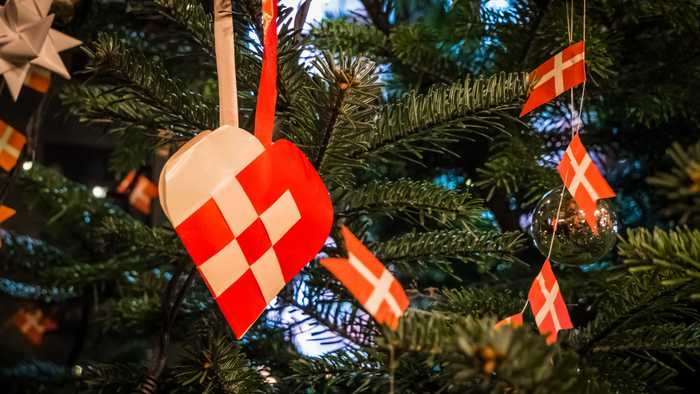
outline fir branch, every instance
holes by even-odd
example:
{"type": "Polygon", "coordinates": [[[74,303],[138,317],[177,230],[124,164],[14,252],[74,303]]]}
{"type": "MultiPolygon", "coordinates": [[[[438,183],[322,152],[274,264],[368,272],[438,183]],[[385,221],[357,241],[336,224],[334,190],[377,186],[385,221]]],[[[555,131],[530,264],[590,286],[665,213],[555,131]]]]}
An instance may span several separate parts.
{"type": "Polygon", "coordinates": [[[370,25],[355,23],[341,19],[324,19],[318,24],[312,27],[310,34],[311,43],[317,48],[321,50],[337,52],[345,51],[359,55],[363,54],[376,56],[385,52],[388,44],[387,36],[382,32],[376,28],[370,25]]]}
{"type": "Polygon", "coordinates": [[[283,295],[282,298],[285,304],[295,310],[301,311],[308,318],[289,324],[277,323],[290,333],[295,326],[310,322],[314,329],[313,335],[321,342],[326,341],[336,342],[339,337],[347,340],[349,345],[368,346],[373,343],[373,338],[378,332],[374,323],[363,310],[349,301],[353,299],[340,286],[315,286],[311,280],[302,285],[298,284],[289,295],[283,295]],[[333,292],[328,290],[334,287],[333,292]]]}
{"type": "Polygon", "coordinates": [[[443,230],[420,233],[410,233],[382,242],[374,244],[373,248],[379,258],[384,262],[396,264],[399,271],[404,272],[409,272],[429,266],[434,266],[449,273],[453,271],[450,266],[453,261],[474,262],[483,267],[487,267],[497,263],[521,261],[514,255],[523,247],[525,241],[520,233],[502,233],[495,231],[476,232],[468,229],[456,229],[452,230],[443,230]]]}
{"type": "Polygon", "coordinates": [[[519,197],[518,200],[523,208],[531,206],[540,200],[541,196],[560,183],[559,176],[550,168],[541,165],[537,160],[545,154],[542,148],[542,141],[535,137],[517,136],[510,136],[497,140],[491,147],[492,154],[483,166],[484,167],[476,169],[480,180],[475,184],[487,192],[487,200],[491,199],[496,191],[504,191],[506,195],[519,197]]]}
{"type": "Polygon", "coordinates": [[[336,205],[342,207],[336,211],[340,217],[356,218],[361,215],[384,215],[392,218],[399,218],[418,225],[425,226],[432,222],[438,223],[442,225],[455,224],[467,226],[473,225],[478,220],[483,210],[482,201],[465,191],[447,190],[427,181],[414,181],[407,179],[395,181],[378,181],[370,183],[359,189],[346,190],[336,205]]]}
{"type": "Polygon", "coordinates": [[[104,250],[111,249],[112,253],[118,249],[120,256],[130,256],[148,261],[159,261],[170,264],[188,263],[190,259],[179,239],[172,230],[163,228],[155,228],[149,227],[138,221],[125,218],[108,217],[99,223],[96,231],[99,247],[104,250]]]}
{"type": "Polygon", "coordinates": [[[700,141],[685,148],[676,142],[666,151],[673,163],[673,167],[668,171],[659,173],[647,178],[647,182],[656,188],[668,203],[662,212],[668,216],[677,218],[681,224],[686,224],[696,225],[700,224],[700,141]]]}
{"type": "Polygon", "coordinates": [[[374,359],[369,356],[370,351],[350,349],[344,349],[326,354],[322,357],[310,359],[300,358],[291,365],[292,373],[284,378],[284,382],[292,386],[291,392],[307,391],[312,389],[319,392],[344,389],[347,393],[377,392],[386,386],[388,379],[383,363],[374,359]]]}
{"type": "Polygon", "coordinates": [[[592,352],[603,352],[632,354],[636,353],[657,354],[670,353],[676,357],[689,355],[694,356],[700,356],[700,323],[689,324],[675,323],[665,323],[667,324],[648,325],[620,332],[603,340],[591,349],[592,352]]]}
{"type": "Polygon", "coordinates": [[[137,382],[145,377],[145,370],[130,364],[118,363],[108,363],[88,362],[76,367],[80,371],[76,376],[82,392],[91,393],[121,393],[128,392],[136,388],[137,382]]]}
{"type": "Polygon", "coordinates": [[[224,335],[220,330],[206,325],[197,331],[196,340],[186,347],[184,357],[173,369],[173,379],[178,386],[187,388],[191,391],[205,394],[212,393],[238,394],[259,393],[271,392],[272,387],[266,384],[259,372],[254,368],[239,347],[232,345],[231,340],[228,335],[224,335]]]}
{"type": "Polygon", "coordinates": [[[455,390],[473,390],[477,392],[505,392],[512,391],[538,393],[561,392],[585,392],[585,387],[575,387],[586,381],[582,379],[586,374],[577,374],[578,359],[572,354],[559,352],[556,347],[547,346],[542,337],[528,330],[507,327],[497,330],[492,329],[495,321],[491,319],[456,318],[432,313],[415,313],[405,316],[396,332],[385,332],[386,339],[379,344],[384,348],[394,347],[400,361],[415,354],[427,355],[428,366],[435,365],[440,381],[451,386],[455,390]]]}
{"type": "Polygon", "coordinates": [[[353,176],[352,170],[362,166],[362,161],[349,157],[348,152],[356,151],[365,148],[360,135],[368,131],[372,114],[372,109],[379,94],[379,86],[375,72],[375,64],[367,59],[346,57],[342,55],[335,57],[325,54],[314,61],[314,66],[321,76],[314,79],[312,84],[300,92],[299,97],[290,110],[290,126],[294,133],[296,142],[310,150],[309,155],[330,189],[339,186],[345,188],[350,187],[353,176]]]}
{"type": "Polygon", "coordinates": [[[192,38],[198,45],[202,51],[215,58],[214,45],[214,36],[212,27],[213,23],[211,13],[205,9],[200,1],[194,0],[153,0],[153,2],[158,8],[158,12],[169,20],[187,31],[192,38]]]}
{"type": "Polygon", "coordinates": [[[461,288],[459,289],[446,289],[441,292],[434,309],[439,311],[472,316],[478,318],[489,316],[499,316],[504,317],[516,313],[522,308],[523,298],[507,290],[488,288],[461,288]]]}
{"type": "Polygon", "coordinates": [[[5,275],[14,273],[31,272],[40,272],[48,267],[65,266],[69,266],[76,263],[71,257],[67,256],[60,249],[50,245],[46,242],[24,235],[18,235],[12,232],[0,229],[0,233],[2,245],[0,249],[0,271],[5,275]]]}
{"type": "Polygon", "coordinates": [[[689,291],[687,285],[679,285],[664,287],[658,284],[658,279],[647,274],[636,276],[626,276],[613,282],[613,286],[607,286],[594,305],[597,312],[595,318],[586,327],[571,338],[571,342],[580,354],[584,355],[588,354],[600,343],[606,341],[608,337],[617,335],[634,328],[656,324],[663,324],[681,319],[688,319],[692,321],[698,321],[700,314],[681,297],[689,291]]]}
{"type": "Polygon", "coordinates": [[[74,105],[74,111],[84,120],[96,122],[107,120],[114,122],[112,116],[115,110],[109,111],[114,105],[125,103],[122,111],[132,116],[121,120],[121,126],[132,126],[137,128],[143,124],[159,124],[158,128],[152,129],[150,133],[157,133],[160,128],[166,129],[185,136],[192,136],[194,132],[214,128],[217,109],[213,103],[209,103],[202,95],[191,91],[185,84],[169,75],[162,63],[146,57],[142,52],[128,47],[113,35],[101,34],[87,52],[91,61],[86,70],[94,75],[106,78],[116,87],[101,93],[119,96],[110,101],[96,100],[95,91],[83,92],[81,88],[74,92],[77,97],[66,96],[70,104],[78,104],[70,101],[82,100],[84,104],[92,104],[87,110],[78,105],[74,105]],[[143,108],[138,112],[129,113],[127,104],[143,108]],[[154,118],[141,117],[149,114],[154,118]]]}
{"type": "Polygon", "coordinates": [[[504,122],[508,117],[507,113],[516,107],[528,89],[528,80],[520,74],[500,74],[486,79],[468,79],[456,84],[431,88],[429,92],[423,95],[411,93],[398,102],[380,108],[370,133],[364,135],[368,148],[355,154],[359,158],[370,158],[383,161],[394,159],[415,161],[420,159],[422,150],[443,153],[449,152],[447,146],[453,142],[478,135],[489,137],[496,133],[506,132],[504,122]]]}
{"type": "MultiPolygon", "coordinates": [[[[663,230],[657,227],[652,231],[642,228],[627,230],[627,238],[622,240],[618,245],[618,250],[630,272],[661,271],[672,275],[660,278],[663,285],[674,286],[680,283],[693,282],[697,289],[700,284],[700,231],[683,227],[671,230],[663,230]]],[[[700,299],[700,291],[691,295],[695,299],[700,299]]]]}

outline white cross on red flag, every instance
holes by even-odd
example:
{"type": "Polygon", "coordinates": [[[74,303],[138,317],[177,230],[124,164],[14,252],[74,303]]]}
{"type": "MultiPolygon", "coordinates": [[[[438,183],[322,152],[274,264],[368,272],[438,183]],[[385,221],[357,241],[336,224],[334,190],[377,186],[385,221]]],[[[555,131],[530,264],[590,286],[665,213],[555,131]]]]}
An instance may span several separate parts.
{"type": "Polygon", "coordinates": [[[557,168],[560,175],[570,194],[573,196],[579,207],[584,212],[585,218],[594,233],[597,233],[597,223],[598,219],[595,215],[598,199],[610,198],[615,196],[614,192],[593,163],[591,158],[582,143],[579,134],[576,133],[566,150],[563,158],[557,168]]]}
{"type": "Polygon", "coordinates": [[[236,336],[241,338],[285,285],[318,253],[327,238],[333,219],[333,211],[328,192],[311,164],[301,151],[288,141],[280,140],[266,148],[255,136],[241,129],[230,126],[223,126],[214,131],[203,132],[185,145],[165,165],[159,183],[161,204],[236,336]]]}
{"type": "Polygon", "coordinates": [[[385,324],[395,330],[398,326],[399,319],[408,307],[409,301],[401,285],[390,272],[350,231],[347,227],[343,227],[341,231],[344,239],[348,255],[348,259],[340,258],[327,258],[321,260],[321,264],[333,274],[374,318],[380,324],[385,324]]]}
{"type": "Polygon", "coordinates": [[[528,294],[528,299],[535,318],[536,323],[541,334],[547,335],[547,343],[552,344],[556,342],[558,331],[573,328],[565,302],[559,288],[559,285],[553,272],[548,258],[544,263],[540,272],[535,279],[532,284],[528,294]]]}
{"type": "Polygon", "coordinates": [[[543,63],[530,74],[530,79],[536,81],[535,85],[521,111],[520,118],[538,107],[550,101],[564,92],[584,82],[586,78],[585,65],[585,45],[582,40],[568,47],[543,63]]]}

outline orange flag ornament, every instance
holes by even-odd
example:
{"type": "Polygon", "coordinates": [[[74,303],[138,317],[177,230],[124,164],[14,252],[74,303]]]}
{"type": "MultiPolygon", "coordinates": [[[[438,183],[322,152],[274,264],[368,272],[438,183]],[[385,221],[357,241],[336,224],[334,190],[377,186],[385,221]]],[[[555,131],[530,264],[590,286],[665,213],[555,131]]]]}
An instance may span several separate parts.
{"type": "Polygon", "coordinates": [[[327,258],[321,260],[321,264],[335,276],[360,303],[367,312],[371,314],[378,323],[385,324],[395,330],[398,326],[398,321],[408,307],[409,301],[401,285],[390,272],[350,231],[347,227],[343,227],[341,231],[347,248],[348,258],[327,258]]]}

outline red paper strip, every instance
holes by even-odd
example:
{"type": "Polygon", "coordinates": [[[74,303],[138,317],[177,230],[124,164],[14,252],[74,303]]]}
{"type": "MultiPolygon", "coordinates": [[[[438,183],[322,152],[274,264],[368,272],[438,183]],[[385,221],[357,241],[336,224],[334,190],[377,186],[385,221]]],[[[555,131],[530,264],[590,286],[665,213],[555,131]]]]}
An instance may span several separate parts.
{"type": "Polygon", "coordinates": [[[264,146],[269,146],[272,142],[277,93],[276,85],[277,75],[277,46],[278,42],[276,21],[277,15],[277,0],[262,0],[262,8],[264,37],[263,41],[264,45],[261,77],[260,78],[256,108],[255,127],[255,134],[264,146]]]}

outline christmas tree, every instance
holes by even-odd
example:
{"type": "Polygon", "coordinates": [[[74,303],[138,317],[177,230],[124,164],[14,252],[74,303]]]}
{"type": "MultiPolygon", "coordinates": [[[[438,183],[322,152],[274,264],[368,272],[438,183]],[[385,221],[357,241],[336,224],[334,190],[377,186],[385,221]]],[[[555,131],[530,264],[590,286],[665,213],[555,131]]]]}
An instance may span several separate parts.
{"type": "MultiPolygon", "coordinates": [[[[194,0],[54,2],[55,28],[82,40],[82,47],[64,52],[73,80],[53,78],[46,94],[27,83],[16,102],[3,90],[0,121],[27,135],[27,144],[1,175],[3,204],[18,211],[2,224],[0,258],[1,378],[7,392],[184,393],[339,393],[372,392],[637,393],[692,392],[700,354],[700,148],[699,144],[700,51],[692,38],[700,36],[700,4],[685,1],[619,0],[402,1],[362,0],[360,9],[311,23],[307,19],[312,0],[278,8],[277,99],[273,141],[289,140],[305,154],[328,190],[334,213],[330,236],[316,256],[280,291],[241,340],[237,340],[177,232],[153,197],[163,164],[182,146],[203,131],[220,127],[212,1],[194,0]],[[348,258],[350,248],[342,226],[349,228],[400,282],[411,303],[395,327],[377,323],[352,293],[321,264],[321,258],[348,258]],[[574,131],[578,131],[594,163],[614,189],[617,197],[604,201],[617,217],[594,233],[584,220],[580,231],[566,232],[559,194],[567,180],[556,172],[574,131]],[[517,115],[538,81],[528,73],[571,44],[585,39],[586,82],[522,118],[517,115]],[[528,295],[549,252],[554,273],[574,328],[559,331],[555,341],[537,331],[541,324],[528,295]],[[93,149],[89,161],[74,157],[68,166],[60,166],[51,133],[99,136],[108,146],[93,149]],[[92,171],[108,161],[111,191],[97,187],[92,171]],[[495,326],[499,320],[523,312],[524,323],[495,326]],[[538,223],[549,231],[545,244],[534,229],[538,223]],[[618,240],[614,248],[601,244],[603,236],[618,240]],[[544,210],[549,190],[554,209],[544,210]]],[[[239,0],[232,7],[239,127],[254,131],[265,33],[260,0],[239,0]]],[[[0,56],[10,50],[0,29],[0,56]]]]}

